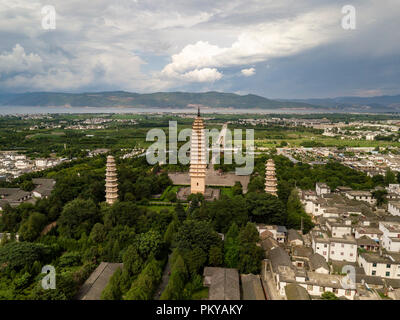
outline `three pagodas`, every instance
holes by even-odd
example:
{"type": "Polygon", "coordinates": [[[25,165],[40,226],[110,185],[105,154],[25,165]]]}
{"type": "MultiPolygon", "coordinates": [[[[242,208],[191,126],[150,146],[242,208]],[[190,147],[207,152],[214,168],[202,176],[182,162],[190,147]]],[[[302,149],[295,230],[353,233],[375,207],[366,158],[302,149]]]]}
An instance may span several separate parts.
{"type": "MultiPolygon", "coordinates": [[[[190,162],[190,168],[189,172],[191,180],[190,193],[194,194],[198,193],[205,194],[206,188],[205,180],[207,167],[204,122],[200,115],[200,110],[198,110],[198,114],[194,121],[192,128],[190,162]]],[[[118,184],[117,171],[114,156],[107,156],[106,173],[106,203],[111,205],[118,200],[118,184]]],[[[275,165],[273,160],[269,159],[266,164],[265,191],[277,197],[277,182],[275,170],[275,165]]]]}

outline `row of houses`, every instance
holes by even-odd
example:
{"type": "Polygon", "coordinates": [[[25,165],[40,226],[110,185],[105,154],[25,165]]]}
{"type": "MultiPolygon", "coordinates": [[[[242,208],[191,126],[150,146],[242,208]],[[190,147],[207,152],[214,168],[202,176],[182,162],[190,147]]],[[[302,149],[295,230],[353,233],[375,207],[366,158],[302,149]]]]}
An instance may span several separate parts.
{"type": "Polygon", "coordinates": [[[54,188],[56,181],[53,179],[35,178],[37,179],[31,179],[35,187],[31,192],[22,190],[19,188],[0,188],[0,211],[4,210],[5,206],[9,205],[14,207],[19,205],[25,202],[34,202],[36,198],[48,198],[54,188]]]}

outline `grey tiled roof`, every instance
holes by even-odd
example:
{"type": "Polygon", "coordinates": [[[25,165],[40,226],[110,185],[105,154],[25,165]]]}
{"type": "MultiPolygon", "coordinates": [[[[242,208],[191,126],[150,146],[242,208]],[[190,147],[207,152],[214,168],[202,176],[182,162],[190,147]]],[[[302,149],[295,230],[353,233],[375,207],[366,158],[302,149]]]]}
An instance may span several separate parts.
{"type": "Polygon", "coordinates": [[[240,296],[239,275],[237,269],[210,267],[204,268],[203,276],[205,277],[204,281],[207,286],[209,286],[209,300],[240,300],[240,296]]]}
{"type": "Polygon", "coordinates": [[[323,256],[317,253],[314,253],[310,258],[310,265],[312,270],[315,270],[321,267],[329,271],[330,269],[328,264],[323,256]]]}

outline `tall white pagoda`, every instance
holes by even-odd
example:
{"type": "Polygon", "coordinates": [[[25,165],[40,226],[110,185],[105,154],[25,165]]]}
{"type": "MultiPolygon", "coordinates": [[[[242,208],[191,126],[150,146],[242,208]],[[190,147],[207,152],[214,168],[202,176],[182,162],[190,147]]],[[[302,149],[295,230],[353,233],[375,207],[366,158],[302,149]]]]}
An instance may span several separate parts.
{"type": "Polygon", "coordinates": [[[275,165],[273,160],[269,159],[266,164],[266,168],[265,185],[265,192],[271,194],[275,196],[277,196],[277,180],[275,170],[275,165]]]}
{"type": "Polygon", "coordinates": [[[206,189],[205,179],[207,166],[206,155],[205,134],[205,130],[204,122],[200,115],[200,109],[198,109],[198,113],[196,117],[192,126],[191,144],[190,161],[190,172],[189,170],[191,181],[191,194],[199,193],[204,194],[206,189]]]}
{"type": "Polygon", "coordinates": [[[106,191],[106,203],[111,205],[117,201],[118,199],[118,183],[116,166],[114,157],[112,156],[108,156],[107,158],[106,171],[106,185],[105,183],[106,191]]]}

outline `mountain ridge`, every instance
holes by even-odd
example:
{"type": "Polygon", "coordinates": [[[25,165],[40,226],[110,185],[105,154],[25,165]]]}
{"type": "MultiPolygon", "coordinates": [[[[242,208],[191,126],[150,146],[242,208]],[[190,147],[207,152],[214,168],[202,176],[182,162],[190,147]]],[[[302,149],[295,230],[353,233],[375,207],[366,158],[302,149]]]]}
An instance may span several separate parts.
{"type": "Polygon", "coordinates": [[[15,93],[0,93],[0,106],[50,106],[55,107],[59,106],[84,107],[118,107],[141,108],[176,108],[181,109],[198,105],[213,108],[254,109],[300,109],[346,111],[350,112],[361,111],[400,112],[400,95],[367,97],[358,97],[354,96],[331,98],[291,99],[271,99],[254,94],[238,95],[240,94],[212,91],[198,93],[178,91],[172,92],[139,93],[123,91],[103,91],[99,92],[65,93],[61,92],[37,92],[15,93]]]}

